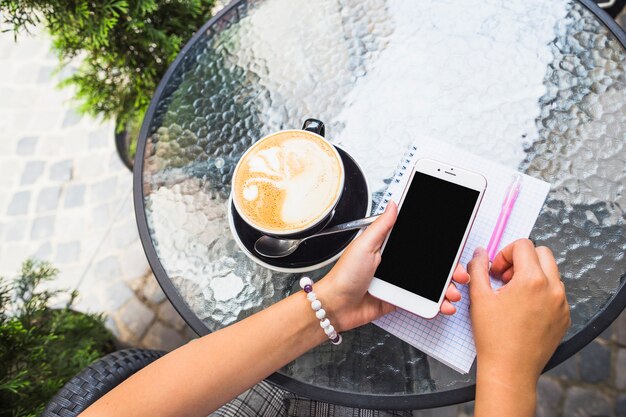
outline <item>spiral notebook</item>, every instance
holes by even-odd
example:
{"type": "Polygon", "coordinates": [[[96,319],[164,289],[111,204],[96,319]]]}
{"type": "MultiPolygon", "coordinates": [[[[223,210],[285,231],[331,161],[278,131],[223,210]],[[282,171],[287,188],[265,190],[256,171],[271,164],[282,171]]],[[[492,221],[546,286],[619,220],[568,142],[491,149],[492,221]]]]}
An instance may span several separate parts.
{"type": "MultiPolygon", "coordinates": [[[[474,249],[478,246],[486,247],[499,214],[506,191],[516,171],[440,142],[428,139],[420,139],[411,146],[402,159],[376,213],[382,213],[390,199],[398,202],[407,184],[412,169],[417,159],[430,158],[483,174],[488,184],[480,208],[461,257],[461,262],[464,266],[471,259],[474,249]]],[[[457,371],[464,374],[468,373],[476,357],[476,353],[469,314],[469,295],[467,286],[458,285],[463,297],[461,301],[455,304],[457,311],[453,316],[439,315],[430,320],[419,317],[403,310],[399,310],[376,320],[375,324],[457,371]]],[[[521,190],[501,241],[500,248],[517,239],[528,237],[533,227],[550,189],[550,184],[524,174],[521,190]]],[[[492,287],[501,286],[500,281],[492,280],[492,287]]]]}

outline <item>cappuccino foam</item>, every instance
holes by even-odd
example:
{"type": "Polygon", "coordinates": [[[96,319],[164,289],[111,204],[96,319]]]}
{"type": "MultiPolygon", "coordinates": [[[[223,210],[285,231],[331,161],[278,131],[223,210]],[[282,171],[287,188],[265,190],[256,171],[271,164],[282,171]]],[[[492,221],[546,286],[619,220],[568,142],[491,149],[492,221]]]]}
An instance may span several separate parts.
{"type": "Polygon", "coordinates": [[[337,195],[341,192],[343,166],[336,152],[330,144],[314,135],[300,131],[278,132],[255,144],[240,163],[235,174],[234,195],[238,207],[252,224],[264,229],[275,232],[298,231],[314,224],[327,213],[336,200],[337,195]]]}

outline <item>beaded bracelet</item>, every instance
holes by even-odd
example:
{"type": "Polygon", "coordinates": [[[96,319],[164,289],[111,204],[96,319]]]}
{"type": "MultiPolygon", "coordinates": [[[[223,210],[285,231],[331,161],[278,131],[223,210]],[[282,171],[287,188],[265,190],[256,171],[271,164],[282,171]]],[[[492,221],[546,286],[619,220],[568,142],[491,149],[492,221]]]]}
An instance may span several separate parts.
{"type": "Polygon", "coordinates": [[[316,297],[316,295],[313,291],[313,281],[308,277],[303,277],[300,281],[300,287],[304,290],[307,295],[307,299],[311,302],[311,307],[315,312],[316,316],[320,321],[320,325],[330,340],[333,345],[338,345],[342,342],[342,338],[341,334],[337,333],[327,317],[326,319],[326,311],[322,308],[322,304],[316,297]]]}

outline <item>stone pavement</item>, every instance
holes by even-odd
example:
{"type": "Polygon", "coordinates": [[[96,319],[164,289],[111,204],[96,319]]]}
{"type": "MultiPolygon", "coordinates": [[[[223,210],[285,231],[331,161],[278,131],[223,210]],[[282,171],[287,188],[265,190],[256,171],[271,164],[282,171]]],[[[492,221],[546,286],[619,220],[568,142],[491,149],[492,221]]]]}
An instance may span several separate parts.
{"type": "Polygon", "coordinates": [[[0,230],[0,276],[13,277],[22,261],[30,256],[51,261],[61,272],[58,280],[52,284],[58,288],[79,289],[80,295],[76,308],[81,311],[103,312],[108,316],[107,325],[125,344],[158,348],[174,348],[189,339],[192,334],[169,304],[152,276],[138,237],[132,203],[132,175],[121,162],[115,150],[113,124],[78,115],[72,108],[70,89],[56,89],[57,82],[72,69],[55,74],[56,58],[50,51],[50,41],[46,34],[38,32],[33,37],[23,33],[15,43],[11,33],[0,33],[0,230]]]}
{"type": "MultiPolygon", "coordinates": [[[[132,203],[132,176],[118,159],[113,140],[113,125],[79,115],[71,109],[71,91],[55,89],[58,80],[71,70],[55,75],[56,57],[49,52],[50,42],[46,34],[22,35],[15,44],[12,34],[0,33],[0,276],[13,277],[25,257],[31,256],[52,261],[61,271],[57,287],[80,290],[77,308],[82,311],[104,312],[107,316],[107,326],[124,344],[172,350],[194,336],[166,299],[150,271],[137,234],[132,203]]],[[[626,313],[622,316],[592,344],[540,379],[537,417],[626,416],[626,313]]],[[[473,403],[468,403],[439,409],[416,411],[414,416],[472,416],[473,403]]]]}

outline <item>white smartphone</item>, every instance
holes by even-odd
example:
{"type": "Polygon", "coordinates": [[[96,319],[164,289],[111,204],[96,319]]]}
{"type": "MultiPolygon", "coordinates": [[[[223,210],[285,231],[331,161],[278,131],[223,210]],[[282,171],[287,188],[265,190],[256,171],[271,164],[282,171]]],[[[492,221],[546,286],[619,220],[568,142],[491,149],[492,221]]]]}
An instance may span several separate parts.
{"type": "Polygon", "coordinates": [[[372,295],[422,317],[433,318],[438,314],[449,284],[464,247],[487,185],[485,176],[430,159],[420,159],[416,163],[406,187],[398,203],[399,213],[394,226],[382,246],[382,259],[369,288],[372,295]]]}

